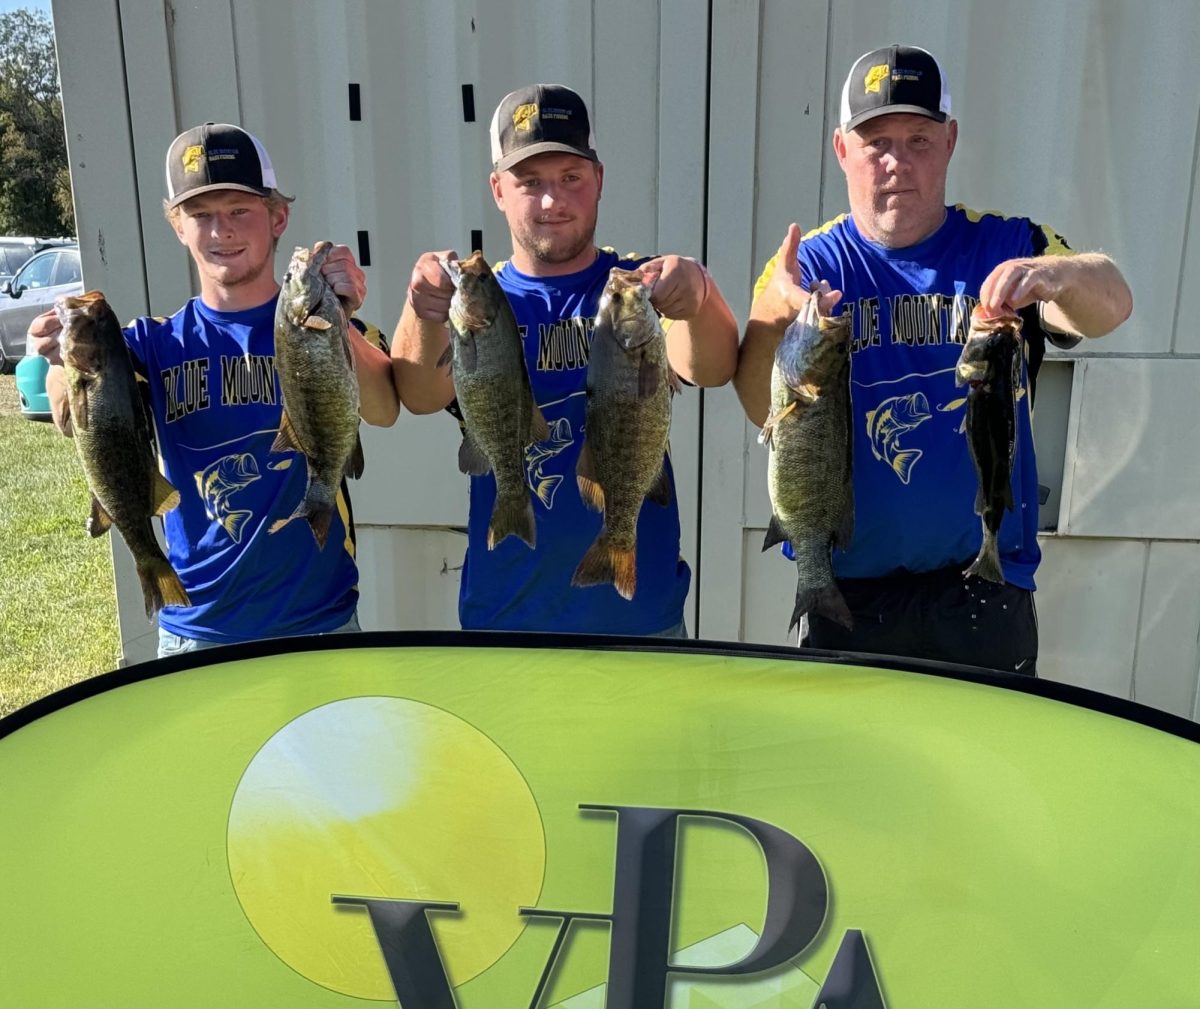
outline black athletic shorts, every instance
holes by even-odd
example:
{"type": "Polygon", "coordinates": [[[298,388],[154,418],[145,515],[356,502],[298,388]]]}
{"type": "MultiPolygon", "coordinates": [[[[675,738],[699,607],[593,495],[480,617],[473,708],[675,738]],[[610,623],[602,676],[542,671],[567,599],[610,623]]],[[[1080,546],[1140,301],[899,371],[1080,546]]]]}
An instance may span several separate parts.
{"type": "Polygon", "coordinates": [[[963,578],[962,571],[969,563],[928,573],[896,575],[877,579],[841,579],[837,582],[854,619],[853,631],[817,615],[808,614],[808,635],[799,643],[806,647],[938,660],[1035,675],[1038,649],[1038,627],[1032,592],[1007,584],[997,584],[975,577],[963,578]]]}

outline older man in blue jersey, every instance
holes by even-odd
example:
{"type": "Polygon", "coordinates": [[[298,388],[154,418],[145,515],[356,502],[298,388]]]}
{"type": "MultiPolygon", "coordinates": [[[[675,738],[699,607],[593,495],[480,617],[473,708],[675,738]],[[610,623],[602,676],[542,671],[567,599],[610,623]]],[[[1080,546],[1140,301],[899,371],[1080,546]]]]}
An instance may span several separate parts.
{"type": "Polygon", "coordinates": [[[1103,254],[1075,254],[1055,231],[1027,220],[946,205],[946,174],[958,138],[945,77],[935,57],[921,48],[894,45],[860,56],[845,81],[833,147],[847,180],[850,211],[802,238],[795,223],[757,283],[734,383],[748,417],[761,427],[768,413],[770,373],[776,345],[809,296],[806,288],[822,279],[840,294],[840,311],[852,313],[852,397],[855,522],[851,546],[834,552],[834,575],[854,617],[852,631],[813,613],[801,643],[812,647],[928,658],[1035,674],[1038,640],[1033,594],[1039,557],[1037,476],[1029,409],[1019,409],[1013,481],[1015,508],[1005,516],[999,536],[1004,585],[962,575],[980,547],[981,527],[974,510],[976,478],[962,428],[963,411],[927,409],[963,401],[953,373],[974,306],[996,315],[1010,309],[1022,315],[1026,352],[1021,383],[1030,393],[1047,340],[1062,348],[1110,332],[1131,314],[1132,296],[1117,267],[1103,254]],[[871,421],[887,414],[906,421],[883,429],[871,421]]]}
{"type": "MultiPolygon", "coordinates": [[[[461,584],[459,614],[463,628],[686,636],[683,611],[691,570],[680,554],[680,525],[675,495],[669,505],[643,507],[637,529],[637,594],[629,601],[610,586],[572,586],[572,575],[599,530],[601,517],[584,506],[575,477],[575,464],[581,450],[586,401],[587,355],[573,352],[579,343],[553,339],[556,333],[583,333],[589,345],[599,300],[611,268],[641,269],[647,281],[656,277],[651,302],[672,323],[667,334],[668,358],[676,373],[697,386],[725,384],[736,367],[737,327],[730,309],[700,262],[683,256],[629,257],[596,245],[595,232],[604,171],[596,151],[587,107],[578,93],[564,86],[539,84],[513,91],[500,102],[491,121],[491,194],[510,227],[512,256],[493,271],[513,308],[525,342],[525,354],[534,397],[550,425],[551,435],[527,461],[527,479],[544,491],[531,496],[537,524],[537,548],[531,550],[514,536],[488,549],[487,530],[496,484],[492,473],[471,478],[467,552],[461,584]]],[[[448,343],[447,317],[453,288],[437,261],[451,252],[422,254],[414,266],[392,350],[400,400],[414,413],[434,413],[450,406],[455,394],[449,371],[437,364],[448,343]]],[[[663,470],[674,483],[669,458],[663,470]]]]}
{"type": "MultiPolygon", "coordinates": [[[[166,153],[166,214],[180,242],[188,249],[199,277],[200,293],[169,318],[139,318],[123,332],[137,371],[145,379],[163,473],[180,493],[180,504],[164,517],[169,556],[192,605],[166,607],[159,613],[159,656],[271,637],[357,630],[358,575],[348,493],[342,485],[326,548],[320,550],[306,523],[293,523],[271,534],[272,522],[289,515],[305,494],[308,469],[271,451],[283,410],[275,368],[274,315],[280,288],[274,269],[274,250],[288,223],[290,198],[278,192],[273,164],[259,140],[236,125],[207,123],[180,134],[166,153]],[[199,376],[197,381],[180,382],[180,375],[199,376]]],[[[360,390],[360,413],[367,422],[388,427],[400,412],[388,355],[377,330],[354,321],[350,339],[360,390]]],[[[47,383],[56,421],[70,434],[56,316],[51,311],[35,319],[30,330],[39,352],[51,360],[47,383]]],[[[326,281],[352,310],[362,304],[366,280],[348,247],[337,245],[322,267],[326,281]]]]}

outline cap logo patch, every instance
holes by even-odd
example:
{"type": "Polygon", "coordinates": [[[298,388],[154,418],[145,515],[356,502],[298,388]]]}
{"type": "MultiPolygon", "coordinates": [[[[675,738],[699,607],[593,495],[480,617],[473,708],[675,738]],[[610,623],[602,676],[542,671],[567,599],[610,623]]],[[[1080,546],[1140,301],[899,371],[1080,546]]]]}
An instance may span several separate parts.
{"type": "Polygon", "coordinates": [[[193,145],[187,147],[183,152],[181,158],[183,168],[185,172],[199,172],[201,169],[201,163],[204,153],[202,145],[193,145]]]}
{"type": "Polygon", "coordinates": [[[880,89],[880,84],[888,77],[890,70],[889,64],[884,63],[873,66],[868,70],[864,80],[864,93],[879,93],[880,89]]]}
{"type": "Polygon", "coordinates": [[[515,109],[512,116],[514,127],[517,131],[528,132],[532,129],[532,120],[538,111],[538,106],[534,103],[527,103],[519,106],[515,109]]]}

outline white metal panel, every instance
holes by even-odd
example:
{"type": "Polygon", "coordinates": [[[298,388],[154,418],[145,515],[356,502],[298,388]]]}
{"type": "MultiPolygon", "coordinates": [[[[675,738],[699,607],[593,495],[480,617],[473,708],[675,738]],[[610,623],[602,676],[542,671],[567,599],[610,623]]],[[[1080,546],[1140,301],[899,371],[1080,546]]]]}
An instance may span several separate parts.
{"type": "MultiPolygon", "coordinates": [[[[1185,246],[1179,278],[1178,295],[1174,305],[1176,311],[1172,349],[1179,354],[1200,355],[1200,120],[1196,127],[1196,146],[1193,153],[1191,185],[1186,195],[1186,204],[1182,204],[1183,194],[1179,194],[1181,206],[1186,205],[1189,211],[1185,227],[1185,246]]],[[[1142,307],[1136,300],[1136,291],[1134,312],[1140,315],[1142,307]]]]}
{"type": "Polygon", "coordinates": [[[744,528],[742,535],[743,581],[744,589],[740,602],[741,641],[778,645],[795,645],[797,641],[796,631],[789,633],[788,628],[795,602],[797,579],[797,566],[782,555],[778,546],[763,552],[762,545],[766,532],[765,528],[744,528]]]}
{"type": "Polygon", "coordinates": [[[1143,537],[1162,539],[1200,539],[1200,512],[1194,503],[1200,498],[1200,449],[1195,436],[1194,403],[1200,383],[1200,360],[1126,359],[1082,359],[1075,368],[1082,371],[1078,425],[1072,446],[1073,458],[1065,531],[1075,535],[1143,537]]]}
{"type": "MultiPolygon", "coordinates": [[[[143,248],[151,315],[169,315],[193,295],[193,281],[190,257],[163,215],[162,203],[165,196],[165,155],[172,140],[181,130],[175,116],[175,103],[163,101],[163,96],[171,94],[174,84],[166,9],[161,0],[120,0],[123,52],[129,99],[129,115],[133,144],[133,160],[143,232],[143,248]]],[[[131,320],[141,309],[116,307],[123,323],[131,320]]]]}
{"type": "Polygon", "coordinates": [[[1197,700],[1200,661],[1200,545],[1192,543],[1153,543],[1150,548],[1141,611],[1132,696],[1137,701],[1185,717],[1191,717],[1197,700]]]}
{"type": "Polygon", "coordinates": [[[1040,634],[1038,676],[1061,681],[1122,697],[1130,696],[1134,652],[1138,634],[1138,619],[1148,545],[1139,542],[1074,539],[1050,536],[1041,538],[1043,561],[1037,576],[1039,589],[1035,596],[1040,634]]]}
{"type": "Polygon", "coordinates": [[[356,524],[357,556],[360,575],[359,620],[364,631],[458,629],[458,596],[466,538],[464,533],[438,528],[386,527],[356,524]]]}
{"type": "MultiPolygon", "coordinates": [[[[753,242],[755,120],[748,114],[756,108],[758,86],[759,4],[750,0],[714,0],[712,7],[712,49],[721,55],[711,65],[709,133],[709,190],[713,197],[706,222],[712,241],[707,259],[737,317],[744,318],[748,300],[753,242]]],[[[730,387],[705,394],[703,510],[708,518],[702,528],[702,566],[697,637],[738,640],[741,636],[739,594],[731,584],[729,573],[742,571],[741,507],[743,474],[742,450],[747,426],[739,404],[730,387]]]]}

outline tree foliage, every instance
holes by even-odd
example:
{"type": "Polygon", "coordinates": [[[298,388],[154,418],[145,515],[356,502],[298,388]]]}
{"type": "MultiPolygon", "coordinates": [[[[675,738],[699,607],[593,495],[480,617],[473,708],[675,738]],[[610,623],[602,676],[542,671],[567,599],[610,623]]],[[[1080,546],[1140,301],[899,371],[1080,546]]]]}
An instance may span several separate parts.
{"type": "Polygon", "coordinates": [[[75,226],[52,23],[45,14],[24,9],[0,14],[0,234],[41,235],[74,235],[75,226]]]}

